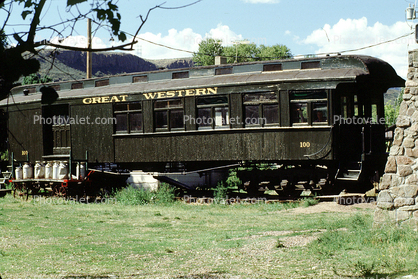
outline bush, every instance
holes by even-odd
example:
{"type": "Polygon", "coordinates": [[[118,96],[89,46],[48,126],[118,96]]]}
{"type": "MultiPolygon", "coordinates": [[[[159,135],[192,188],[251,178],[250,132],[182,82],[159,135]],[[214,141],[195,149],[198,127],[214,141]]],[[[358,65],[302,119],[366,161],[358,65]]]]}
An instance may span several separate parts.
{"type": "Polygon", "coordinates": [[[170,185],[163,183],[159,186],[158,191],[147,191],[143,189],[138,189],[133,187],[129,185],[129,186],[115,193],[114,196],[117,202],[121,203],[125,205],[139,205],[152,204],[150,203],[157,204],[168,204],[174,202],[175,199],[174,190],[170,185]]]}
{"type": "Polygon", "coordinates": [[[227,185],[226,187],[222,181],[218,183],[216,188],[214,190],[214,199],[216,200],[220,200],[228,198],[227,197],[228,189],[227,185]]]}

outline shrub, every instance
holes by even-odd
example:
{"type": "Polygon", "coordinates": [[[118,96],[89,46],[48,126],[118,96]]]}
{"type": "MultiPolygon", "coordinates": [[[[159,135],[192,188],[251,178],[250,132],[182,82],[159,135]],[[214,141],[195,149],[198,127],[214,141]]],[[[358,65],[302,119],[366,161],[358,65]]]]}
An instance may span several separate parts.
{"type": "Polygon", "coordinates": [[[175,200],[174,189],[169,184],[162,183],[159,187],[157,191],[149,191],[142,189],[138,189],[133,187],[129,185],[129,186],[115,193],[114,196],[117,202],[121,203],[125,205],[142,205],[154,203],[155,204],[166,204],[171,203],[175,200]]]}

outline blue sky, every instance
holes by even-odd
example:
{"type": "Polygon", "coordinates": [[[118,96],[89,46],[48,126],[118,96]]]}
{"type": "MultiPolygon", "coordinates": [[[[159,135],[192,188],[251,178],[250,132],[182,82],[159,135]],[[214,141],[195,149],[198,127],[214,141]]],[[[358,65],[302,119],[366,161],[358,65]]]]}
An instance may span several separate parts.
{"type": "MultiPolygon", "coordinates": [[[[378,46],[350,53],[364,54],[378,57],[392,64],[400,76],[405,77],[407,72],[407,50],[418,48],[413,35],[388,43],[383,43],[412,32],[411,27],[414,22],[405,20],[405,10],[410,2],[403,0],[362,0],[337,1],[311,0],[203,0],[197,4],[181,9],[158,9],[154,10],[140,32],[140,37],[156,43],[190,51],[197,51],[198,44],[201,40],[209,37],[222,39],[225,45],[229,45],[234,41],[246,39],[255,43],[268,45],[283,44],[289,47],[294,55],[303,55],[351,50],[382,43],[378,46]]],[[[122,24],[121,29],[131,34],[135,33],[140,23],[139,14],[145,15],[148,9],[165,1],[161,0],[136,1],[131,0],[120,0],[118,4],[122,15],[122,24]]],[[[188,53],[176,51],[141,41],[135,46],[136,50],[133,53],[146,59],[174,58],[192,56],[188,53]]],[[[77,13],[76,9],[66,10],[57,8],[57,4],[63,5],[67,2],[63,0],[50,0],[42,20],[44,26],[58,21],[62,18],[68,17],[71,11],[77,13]]],[[[66,39],[65,44],[85,46],[86,23],[81,22],[72,33],[73,37],[66,39]]],[[[102,47],[111,45],[109,32],[99,32],[94,35],[93,47],[102,47]]],[[[9,22],[15,31],[21,26],[15,25],[24,23],[20,16],[21,7],[14,7],[13,16],[9,22]]],[[[195,0],[166,0],[165,7],[183,6],[195,0]]],[[[37,39],[53,39],[54,34],[48,31],[39,33],[37,39]]],[[[4,16],[0,13],[0,19],[4,16]]]]}

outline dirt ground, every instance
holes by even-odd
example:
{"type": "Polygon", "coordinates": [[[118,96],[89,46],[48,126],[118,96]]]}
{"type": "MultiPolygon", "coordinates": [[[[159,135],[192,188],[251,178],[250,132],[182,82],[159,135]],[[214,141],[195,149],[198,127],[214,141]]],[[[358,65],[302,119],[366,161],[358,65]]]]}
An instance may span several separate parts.
{"type": "Polygon", "coordinates": [[[300,207],[286,210],[287,213],[304,214],[324,213],[327,212],[356,212],[363,209],[368,209],[372,210],[376,209],[376,202],[366,203],[361,203],[350,205],[341,205],[334,202],[321,202],[315,205],[307,207],[300,207]]]}

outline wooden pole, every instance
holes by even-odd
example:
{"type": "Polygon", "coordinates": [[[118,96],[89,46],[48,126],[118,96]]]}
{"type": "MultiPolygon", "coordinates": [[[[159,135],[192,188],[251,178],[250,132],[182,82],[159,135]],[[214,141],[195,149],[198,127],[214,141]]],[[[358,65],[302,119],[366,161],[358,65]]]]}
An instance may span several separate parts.
{"type": "MultiPolygon", "coordinates": [[[[92,77],[92,55],[91,51],[87,51],[87,63],[86,68],[87,66],[86,73],[86,78],[88,79],[92,77]]],[[[92,47],[91,28],[91,20],[89,17],[87,20],[87,48],[91,49],[92,47]]]]}

